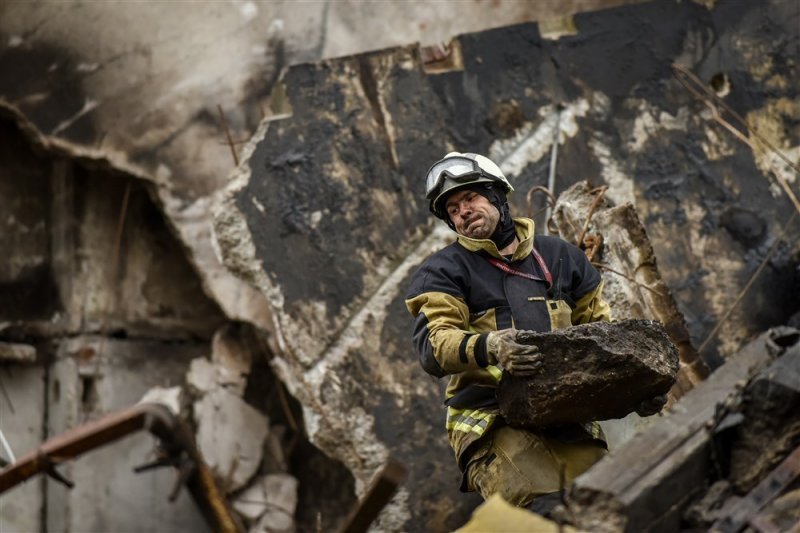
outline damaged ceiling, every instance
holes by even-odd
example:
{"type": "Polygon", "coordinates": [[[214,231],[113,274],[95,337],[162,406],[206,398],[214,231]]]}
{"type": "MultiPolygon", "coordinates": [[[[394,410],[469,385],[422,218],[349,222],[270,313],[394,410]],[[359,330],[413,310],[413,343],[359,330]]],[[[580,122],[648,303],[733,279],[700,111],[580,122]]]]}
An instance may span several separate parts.
{"type": "MultiPolygon", "coordinates": [[[[743,144],[673,75],[672,63],[685,66],[792,161],[800,159],[800,112],[797,79],[800,50],[800,13],[791,0],[684,2],[657,0],[540,23],[509,24],[601,5],[573,2],[532,15],[516,2],[497,10],[489,31],[463,34],[444,47],[423,48],[413,43],[486,28],[473,21],[487,18],[481,2],[465,4],[464,26],[418,22],[445,19],[438,6],[419,13],[404,33],[371,26],[383,51],[319,60],[360,50],[345,3],[310,4],[303,11],[282,3],[205,3],[193,11],[169,3],[160,14],[123,3],[113,15],[96,3],[33,3],[0,5],[0,73],[3,149],[0,203],[10,215],[0,239],[13,254],[1,267],[0,341],[36,348],[38,364],[9,367],[15,382],[9,397],[22,398],[27,382],[36,396],[20,447],[34,448],[42,439],[98,413],[129,405],[154,386],[179,387],[196,421],[198,444],[253,527],[335,527],[390,455],[409,467],[409,479],[378,519],[379,529],[446,531],[462,525],[479,500],[457,493],[458,476],[443,434],[442,385],[424,376],[410,350],[410,321],[402,301],[408,277],[425,256],[452,238],[447,228],[433,223],[420,191],[421,177],[431,163],[450,150],[482,152],[498,161],[515,186],[512,211],[533,216],[545,203],[527,192],[546,183],[553,139],[558,138],[556,194],[583,180],[609,187],[605,195],[615,204],[634,203],[649,237],[671,304],[686,320],[682,334],[715,367],[756,333],[789,320],[800,308],[800,229],[791,200],[774,177],[778,172],[797,194],[799,176],[768,152],[743,144]],[[249,429],[241,445],[274,450],[250,461],[234,459],[217,427],[249,429]],[[707,343],[706,339],[762,263],[766,265],[743,300],[707,343]],[[276,495],[270,505],[296,513],[296,523],[247,505],[276,495]],[[78,400],[63,407],[54,402],[55,380],[78,400]],[[143,371],[155,354],[171,366],[143,371]],[[245,349],[221,348],[230,332],[245,349]],[[137,384],[114,381],[121,365],[137,384]],[[222,406],[238,414],[232,419],[214,419],[222,406]],[[330,475],[313,488],[303,488],[321,472],[330,475]],[[174,23],[197,29],[189,39],[174,23]],[[118,32],[119,24],[148,30],[118,32]]],[[[49,524],[92,529],[104,519],[100,508],[78,519],[67,511],[97,496],[89,479],[69,498],[48,487],[49,524]]],[[[0,512],[3,521],[25,501],[40,509],[43,497],[28,483],[0,512]]],[[[140,461],[148,444],[140,441],[131,451],[140,461]]],[[[39,510],[21,525],[38,529],[39,510]]],[[[360,24],[369,24],[371,4],[360,24]]]]}

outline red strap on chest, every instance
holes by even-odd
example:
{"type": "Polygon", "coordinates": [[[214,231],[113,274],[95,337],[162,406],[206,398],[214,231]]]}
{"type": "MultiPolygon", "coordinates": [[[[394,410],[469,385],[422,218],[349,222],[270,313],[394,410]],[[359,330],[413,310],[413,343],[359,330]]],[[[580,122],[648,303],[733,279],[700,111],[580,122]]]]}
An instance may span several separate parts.
{"type": "MultiPolygon", "coordinates": [[[[534,275],[520,271],[509,266],[505,263],[493,257],[487,257],[487,259],[492,265],[509,274],[515,275],[537,281],[546,281],[534,275]]],[[[539,265],[544,275],[549,288],[552,287],[553,282],[551,274],[540,254],[534,249],[532,249],[532,254],[539,265]]]]}

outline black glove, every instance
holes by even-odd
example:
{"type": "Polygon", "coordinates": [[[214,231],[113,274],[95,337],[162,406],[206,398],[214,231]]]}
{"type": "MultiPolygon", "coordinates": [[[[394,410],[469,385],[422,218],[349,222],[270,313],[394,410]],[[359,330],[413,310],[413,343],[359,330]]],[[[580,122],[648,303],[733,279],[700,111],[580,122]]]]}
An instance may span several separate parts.
{"type": "Polygon", "coordinates": [[[487,352],[490,357],[495,359],[500,365],[512,375],[529,376],[536,374],[542,365],[542,355],[537,346],[518,343],[516,339],[518,330],[512,329],[499,330],[501,331],[490,332],[487,336],[487,352]]]}
{"type": "Polygon", "coordinates": [[[654,415],[660,412],[663,408],[667,401],[667,395],[660,395],[644,401],[639,404],[635,410],[638,415],[642,417],[646,417],[654,415]]]}

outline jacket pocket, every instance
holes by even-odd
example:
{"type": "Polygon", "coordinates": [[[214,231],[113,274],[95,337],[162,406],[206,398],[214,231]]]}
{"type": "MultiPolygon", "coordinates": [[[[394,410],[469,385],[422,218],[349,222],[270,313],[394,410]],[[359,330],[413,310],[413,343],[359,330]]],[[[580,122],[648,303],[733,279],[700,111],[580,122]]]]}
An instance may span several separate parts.
{"type": "Polygon", "coordinates": [[[572,310],[565,300],[548,300],[545,302],[550,316],[551,326],[551,330],[554,330],[571,326],[571,316],[572,310]]]}

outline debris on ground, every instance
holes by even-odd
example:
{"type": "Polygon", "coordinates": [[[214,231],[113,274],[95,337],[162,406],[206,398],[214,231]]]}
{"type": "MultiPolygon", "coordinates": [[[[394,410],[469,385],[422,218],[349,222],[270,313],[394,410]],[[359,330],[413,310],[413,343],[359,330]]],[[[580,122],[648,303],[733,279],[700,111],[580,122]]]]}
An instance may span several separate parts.
{"type": "Polygon", "coordinates": [[[568,494],[567,500],[576,525],[589,531],[610,532],[657,530],[679,531],[713,527],[717,531],[739,531],[748,525],[783,520],[785,503],[795,497],[791,492],[800,478],[800,338],[796,329],[777,328],[753,341],[679,401],[654,425],[611,453],[576,481],[568,494]]]}

